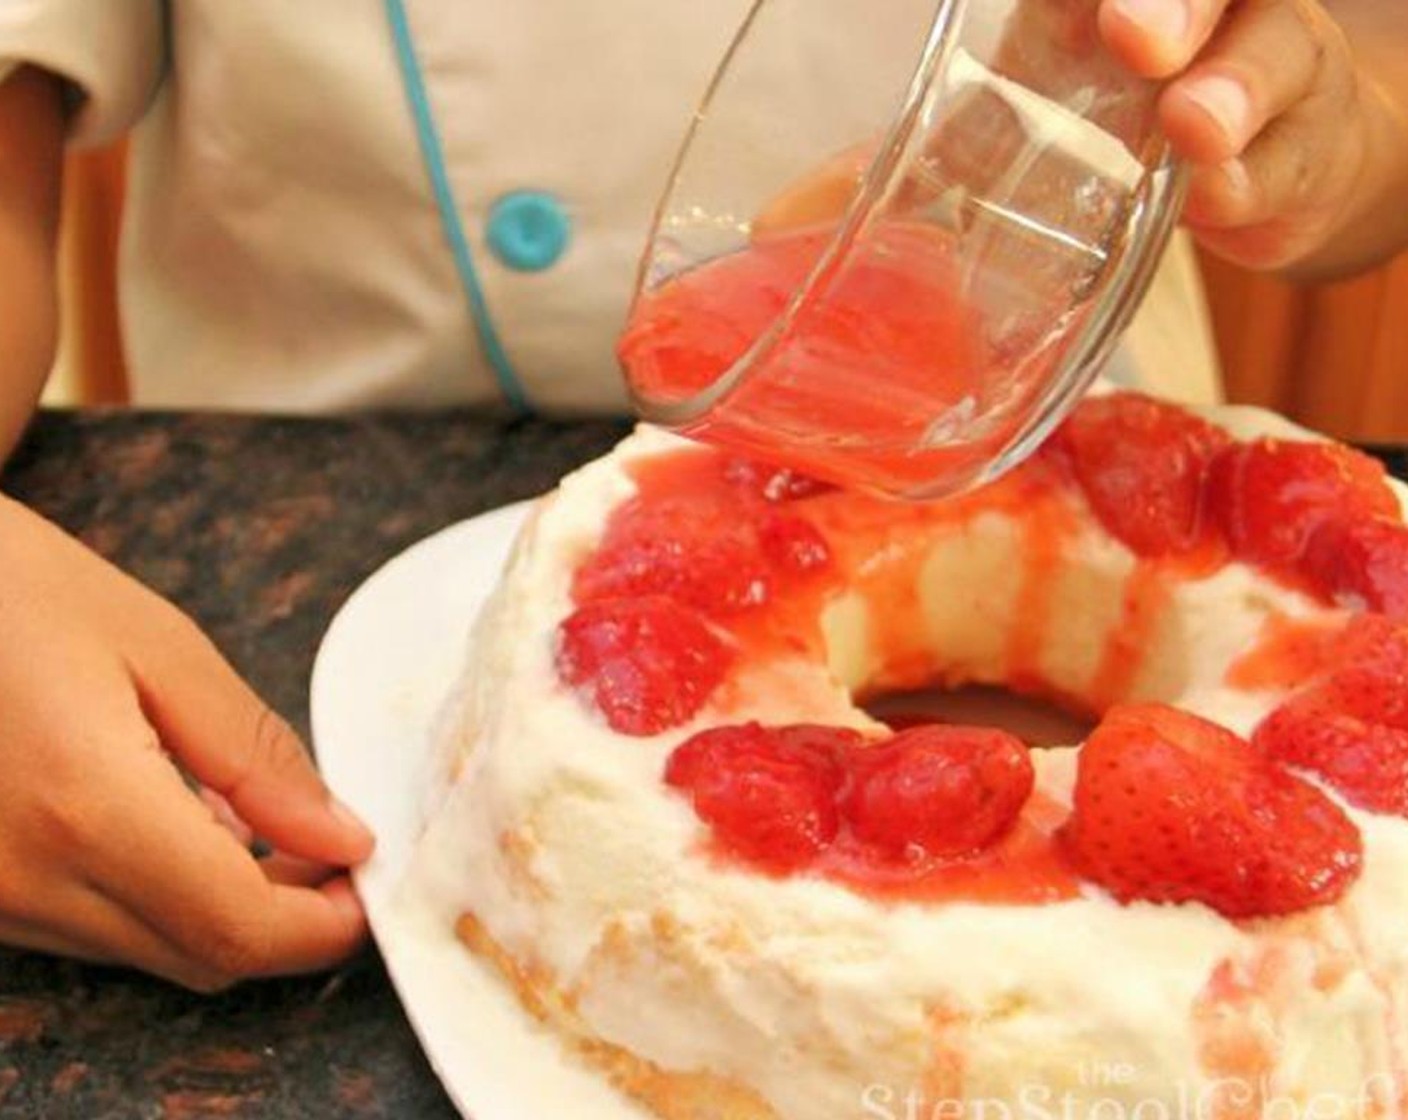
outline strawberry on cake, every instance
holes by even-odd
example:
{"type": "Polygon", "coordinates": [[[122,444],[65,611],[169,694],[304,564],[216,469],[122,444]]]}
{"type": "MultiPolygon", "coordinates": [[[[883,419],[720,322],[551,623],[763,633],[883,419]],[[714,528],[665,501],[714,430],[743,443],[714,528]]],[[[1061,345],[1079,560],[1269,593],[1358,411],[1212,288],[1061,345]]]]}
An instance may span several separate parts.
{"type": "Polygon", "coordinates": [[[1029,463],[978,492],[927,507],[886,503],[644,429],[542,500],[474,637],[443,801],[421,845],[416,876],[466,943],[572,1051],[668,1120],[839,1120],[855,1116],[946,1116],[977,1102],[1081,1117],[1096,1107],[1184,1109],[1183,1116],[1253,1117],[1338,1103],[1365,1117],[1399,1116],[1408,1104],[1408,549],[1397,487],[1373,460],[1247,409],[1201,416],[1128,393],[1090,398],[1029,463]],[[889,728],[859,705],[885,692],[972,682],[1050,698],[1096,722],[1085,742],[1037,750],[1000,729],[935,725],[889,728]]]}

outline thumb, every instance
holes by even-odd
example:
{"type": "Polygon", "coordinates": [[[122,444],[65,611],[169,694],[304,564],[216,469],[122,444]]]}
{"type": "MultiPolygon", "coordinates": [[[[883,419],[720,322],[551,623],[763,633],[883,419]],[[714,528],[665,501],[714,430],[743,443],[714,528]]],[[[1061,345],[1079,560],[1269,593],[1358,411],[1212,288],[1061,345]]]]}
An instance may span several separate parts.
{"type": "Polygon", "coordinates": [[[192,622],[163,603],[159,625],[137,630],[138,648],[132,653],[131,666],[143,710],[169,752],[201,783],[223,796],[239,816],[262,837],[289,855],[341,866],[361,863],[375,846],[372,834],[348,809],[332,797],[297,734],[252,691],[192,622]]]}

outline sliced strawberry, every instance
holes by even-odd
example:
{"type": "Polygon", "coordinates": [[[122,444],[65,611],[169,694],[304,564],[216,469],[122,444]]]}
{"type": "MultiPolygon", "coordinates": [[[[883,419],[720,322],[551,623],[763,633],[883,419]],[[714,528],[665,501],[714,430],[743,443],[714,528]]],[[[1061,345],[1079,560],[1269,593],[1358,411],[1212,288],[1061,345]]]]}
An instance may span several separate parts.
{"type": "Polygon", "coordinates": [[[1122,901],[1201,902],[1234,919],[1288,913],[1336,901],[1359,874],[1362,862],[1362,838],[1340,808],[1320,790],[1271,763],[1243,739],[1207,721],[1157,704],[1113,709],[1081,749],[1073,813],[1061,836],[1077,868],[1122,901]]]}
{"type": "Polygon", "coordinates": [[[1335,664],[1341,670],[1353,669],[1399,680],[1404,683],[1404,690],[1408,692],[1408,626],[1378,614],[1358,614],[1349,619],[1335,646],[1335,664]]]}
{"type": "Polygon", "coordinates": [[[1329,709],[1366,722],[1408,730],[1408,680],[1399,672],[1390,672],[1374,667],[1347,666],[1313,689],[1309,695],[1318,703],[1329,709]]]}
{"type": "Polygon", "coordinates": [[[1279,708],[1257,728],[1252,742],[1276,763],[1309,771],[1321,778],[1355,806],[1371,811],[1408,816],[1408,730],[1366,720],[1340,708],[1333,688],[1314,690],[1279,708]]]}
{"type": "Polygon", "coordinates": [[[729,758],[758,750],[805,764],[834,775],[838,789],[848,752],[864,743],[864,737],[855,730],[827,725],[801,724],[766,727],[756,722],[746,724],[718,727],[699,733],[675,749],[667,766],[667,783],[680,788],[691,788],[707,778],[709,772],[727,764],[729,758]]]}
{"type": "Polygon", "coordinates": [[[1336,659],[1330,672],[1310,690],[1293,699],[1292,704],[1315,705],[1365,721],[1408,730],[1408,628],[1377,615],[1360,615],[1350,620],[1336,645],[1336,659]]]}
{"type": "Polygon", "coordinates": [[[810,725],[770,728],[754,723],[708,730],[689,739],[672,753],[665,774],[667,783],[689,795],[697,816],[710,826],[721,846],[772,871],[786,872],[798,870],[835,840],[839,827],[838,797],[846,777],[840,758],[862,742],[860,734],[850,730],[810,725]]]}
{"type": "Polygon", "coordinates": [[[1313,533],[1328,520],[1348,521],[1375,516],[1397,516],[1398,505],[1381,464],[1368,456],[1335,443],[1283,441],[1269,438],[1225,448],[1214,460],[1208,479],[1208,502],[1235,554],[1243,559],[1285,569],[1299,562],[1313,533]]]}
{"type": "Polygon", "coordinates": [[[837,489],[833,485],[796,472],[791,469],[744,458],[733,457],[723,460],[723,473],[726,480],[741,489],[745,494],[774,503],[794,501],[814,497],[837,489]]]}
{"type": "Polygon", "coordinates": [[[1327,595],[1347,605],[1379,612],[1401,619],[1408,619],[1408,527],[1395,518],[1376,516],[1332,520],[1321,524],[1310,536],[1302,565],[1303,572],[1327,595]]]}
{"type": "Polygon", "coordinates": [[[575,574],[573,592],[577,603],[644,595],[664,595],[712,615],[726,615],[759,606],[770,598],[770,573],[752,525],[734,509],[725,509],[703,497],[628,503],[614,514],[602,543],[575,574]]]}
{"type": "Polygon", "coordinates": [[[769,561],[785,572],[802,575],[826,569],[832,562],[832,551],[824,536],[812,523],[800,517],[777,513],[769,513],[760,519],[757,530],[759,543],[762,551],[769,561]]]}
{"type": "Polygon", "coordinates": [[[1185,553],[1197,547],[1206,538],[1201,511],[1204,477],[1214,454],[1232,441],[1222,429],[1180,408],[1133,393],[1119,393],[1084,400],[1055,437],[1055,446],[1067,452],[1076,476],[1094,512],[1106,529],[1142,556],[1161,556],[1185,553]]]}
{"type": "Polygon", "coordinates": [[[1352,617],[1336,641],[1331,671],[1278,708],[1255,731],[1252,742],[1274,762],[1314,773],[1353,804],[1367,810],[1408,816],[1408,628],[1381,615],[1359,615],[1352,617]]]}
{"type": "Polygon", "coordinates": [[[603,715],[611,727],[624,735],[651,736],[685,723],[700,710],[727,673],[731,660],[730,651],[697,613],[667,598],[605,600],[586,604],[566,619],[560,627],[556,663],[561,680],[579,690],[603,715]]]}
{"type": "Polygon", "coordinates": [[[1019,739],[995,729],[932,725],[904,730],[881,746],[858,752],[854,757],[855,782],[845,801],[845,814],[856,837],[892,857],[911,859],[967,856],[991,846],[1010,831],[1033,789],[1034,775],[1028,749],[1019,739]]]}

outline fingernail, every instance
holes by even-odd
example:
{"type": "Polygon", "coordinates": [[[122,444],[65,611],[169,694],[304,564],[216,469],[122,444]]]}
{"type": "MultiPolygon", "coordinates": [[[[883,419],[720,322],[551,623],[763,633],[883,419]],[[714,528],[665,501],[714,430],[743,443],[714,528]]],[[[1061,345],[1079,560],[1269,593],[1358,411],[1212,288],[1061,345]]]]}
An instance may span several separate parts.
{"type": "Polygon", "coordinates": [[[329,803],[329,809],[333,817],[342,825],[350,831],[358,833],[360,837],[370,841],[374,840],[374,836],[370,829],[349,807],[339,800],[333,798],[329,803]]]}
{"type": "Polygon", "coordinates": [[[1249,96],[1242,83],[1230,77],[1212,75],[1187,81],[1182,86],[1182,93],[1203,111],[1223,133],[1233,146],[1240,149],[1246,143],[1250,122],[1251,108],[1249,96]]]}
{"type": "Polygon", "coordinates": [[[1168,46],[1180,46],[1191,32],[1191,13],[1187,0],[1117,0],[1116,9],[1125,19],[1161,40],[1168,46]]]}

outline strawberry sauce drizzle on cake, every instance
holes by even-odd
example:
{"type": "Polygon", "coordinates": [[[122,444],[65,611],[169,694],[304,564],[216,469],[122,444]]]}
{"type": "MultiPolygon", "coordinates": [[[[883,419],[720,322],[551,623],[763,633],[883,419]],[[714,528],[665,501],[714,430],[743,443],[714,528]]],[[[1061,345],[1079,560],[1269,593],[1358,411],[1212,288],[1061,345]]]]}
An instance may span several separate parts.
{"type": "Polygon", "coordinates": [[[1408,643],[1376,642],[1378,676],[1341,672],[1276,711],[1256,733],[1257,751],[1239,736],[1170,709],[1120,707],[1177,581],[1212,572],[1235,556],[1329,598],[1343,590],[1340,583],[1315,584],[1320,567],[1305,565],[1311,541],[1326,530],[1383,517],[1398,504],[1377,463],[1345,448],[1264,439],[1243,444],[1202,418],[1134,394],[1114,394],[1085,402],[1033,462],[977,493],[942,504],[901,508],[700,447],[654,458],[632,468],[637,494],[612,515],[598,549],[578,569],[572,586],[578,611],[564,623],[560,663],[566,683],[582,687],[619,732],[650,735],[690,721],[722,681],[730,659],[755,665],[780,653],[821,656],[823,606],[847,588],[867,596],[882,660],[871,685],[894,689],[930,683],[944,672],[917,626],[917,571],[935,532],[956,533],[978,515],[1005,512],[1022,526],[1022,568],[1005,658],[1008,686],[1041,694],[1056,691],[1039,666],[1057,568],[1077,524],[1072,507],[1078,493],[1106,530],[1138,556],[1086,693],[1071,700],[1105,719],[1083,748],[1071,821],[1060,831],[1019,820],[1033,784],[1025,747],[1014,741],[1007,779],[984,786],[982,752],[1003,753],[984,729],[920,728],[868,739],[849,729],[813,729],[807,751],[789,742],[800,730],[725,725],[689,739],[673,755],[666,781],[687,793],[722,850],[771,874],[810,873],[897,896],[1053,901],[1078,893],[1071,864],[1122,900],[1201,901],[1234,918],[1277,914],[1334,902],[1359,873],[1359,832],[1330,799],[1289,771],[1310,771],[1364,809],[1408,813],[1408,712],[1383,714],[1408,678],[1408,643]],[[627,668],[594,654],[603,643],[629,646],[627,668]],[[604,633],[589,656],[574,653],[584,633],[604,633]],[[932,837],[945,828],[970,842],[940,845],[932,837]],[[914,772],[877,776],[909,759],[914,772]]]}

